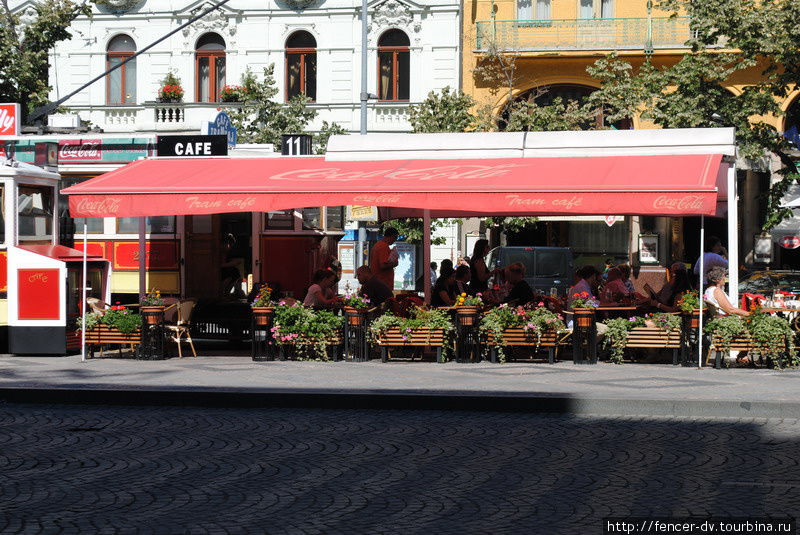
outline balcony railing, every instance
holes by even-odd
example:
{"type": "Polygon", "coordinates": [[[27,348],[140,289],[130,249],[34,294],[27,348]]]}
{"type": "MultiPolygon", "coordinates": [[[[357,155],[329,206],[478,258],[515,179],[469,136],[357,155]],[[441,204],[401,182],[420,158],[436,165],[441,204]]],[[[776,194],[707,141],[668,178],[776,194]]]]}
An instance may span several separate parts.
{"type": "Polygon", "coordinates": [[[688,17],[572,19],[477,21],[476,51],[487,51],[490,47],[500,51],[585,51],[642,50],[647,52],[659,49],[684,48],[691,35],[690,21],[688,17]]]}

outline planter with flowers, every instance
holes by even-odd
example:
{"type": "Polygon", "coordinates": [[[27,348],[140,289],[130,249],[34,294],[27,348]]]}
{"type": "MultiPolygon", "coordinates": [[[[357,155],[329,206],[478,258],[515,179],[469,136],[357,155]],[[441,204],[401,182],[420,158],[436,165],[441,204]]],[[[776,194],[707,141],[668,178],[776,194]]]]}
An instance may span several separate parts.
{"type": "Polygon", "coordinates": [[[272,299],[272,288],[268,285],[263,285],[259,290],[254,300],[251,304],[254,321],[256,325],[264,326],[269,324],[274,315],[275,309],[272,299]]]}
{"type": "Polygon", "coordinates": [[[247,89],[245,87],[237,85],[226,85],[220,92],[219,97],[220,101],[225,103],[242,102],[247,101],[248,93],[247,89]]]}
{"type": "Polygon", "coordinates": [[[689,316],[689,327],[696,330],[699,326],[699,296],[697,291],[686,291],[680,296],[676,302],[676,304],[683,314],[689,316]]]}
{"type": "Polygon", "coordinates": [[[289,350],[299,360],[330,360],[331,349],[341,348],[342,340],[342,330],[344,319],[326,310],[314,310],[298,303],[288,305],[280,301],[275,308],[274,323],[271,331],[274,341],[278,345],[282,359],[289,350]]]}
{"type": "MultiPolygon", "coordinates": [[[[88,312],[85,316],[85,322],[86,326],[85,337],[87,344],[127,344],[133,346],[138,345],[141,341],[142,316],[132,312],[124,306],[118,303],[103,312],[88,312]]],[[[77,325],[79,331],[82,327],[82,321],[78,318],[77,325]]]]}
{"type": "Polygon", "coordinates": [[[409,318],[403,318],[388,312],[372,321],[369,329],[371,340],[381,347],[382,360],[386,362],[389,356],[388,347],[435,347],[437,352],[437,362],[442,362],[452,348],[452,342],[454,331],[454,325],[446,311],[416,307],[410,310],[409,318]]]}
{"type": "Polygon", "coordinates": [[[156,325],[161,323],[164,318],[164,312],[165,308],[164,303],[159,289],[151,289],[140,301],[140,312],[146,324],[151,325],[156,325]]]}
{"type": "Polygon", "coordinates": [[[800,362],[796,350],[794,340],[795,333],[787,319],[760,312],[756,312],[745,318],[737,315],[723,316],[712,320],[705,324],[704,332],[711,337],[711,350],[717,353],[716,366],[721,368],[722,358],[722,353],[732,351],[749,351],[751,363],[755,354],[765,357],[770,364],[778,368],[797,366],[800,362]]]}
{"type": "Polygon", "coordinates": [[[599,302],[586,291],[573,293],[570,300],[570,306],[573,310],[575,327],[588,328],[594,324],[595,309],[599,306],[599,302]]]}
{"type": "Polygon", "coordinates": [[[349,326],[356,327],[361,327],[365,325],[366,321],[366,314],[370,306],[370,300],[366,295],[348,294],[343,299],[343,310],[349,326]]]}
{"type": "Polygon", "coordinates": [[[480,323],[480,331],[487,341],[487,349],[490,353],[492,362],[499,360],[503,364],[506,360],[505,349],[509,346],[533,347],[535,352],[541,347],[549,347],[549,361],[553,363],[554,359],[553,349],[558,345],[559,332],[566,328],[562,317],[544,307],[544,303],[539,303],[539,308],[529,309],[521,307],[513,307],[503,304],[491,310],[485,314],[480,323]]]}
{"type": "Polygon", "coordinates": [[[169,71],[165,77],[161,82],[161,85],[158,91],[158,101],[164,103],[179,103],[183,101],[184,93],[180,80],[173,71],[169,71]]]}
{"type": "Polygon", "coordinates": [[[484,305],[481,294],[471,296],[465,293],[461,293],[455,300],[455,309],[457,324],[463,326],[471,326],[478,323],[478,316],[484,305]]]}

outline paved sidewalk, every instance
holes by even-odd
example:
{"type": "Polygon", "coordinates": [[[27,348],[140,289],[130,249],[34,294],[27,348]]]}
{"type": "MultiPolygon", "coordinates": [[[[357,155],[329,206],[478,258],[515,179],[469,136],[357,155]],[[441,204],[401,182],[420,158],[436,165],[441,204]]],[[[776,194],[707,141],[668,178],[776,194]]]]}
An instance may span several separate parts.
{"type": "Polygon", "coordinates": [[[112,358],[95,359],[82,363],[79,357],[48,358],[0,356],[0,399],[33,401],[38,392],[49,392],[51,402],[57,390],[83,394],[73,400],[125,402],[123,398],[144,402],[155,393],[160,393],[159,402],[167,402],[170,394],[184,404],[197,403],[263,405],[325,406],[331,403],[359,407],[383,406],[400,408],[413,406],[502,410],[520,410],[585,414],[648,415],[655,416],[800,417],[800,371],[776,371],[765,369],[711,369],[649,364],[578,366],[566,361],[554,365],[534,363],[476,364],[412,362],[253,362],[247,357],[206,357],[148,361],[112,358]]]}

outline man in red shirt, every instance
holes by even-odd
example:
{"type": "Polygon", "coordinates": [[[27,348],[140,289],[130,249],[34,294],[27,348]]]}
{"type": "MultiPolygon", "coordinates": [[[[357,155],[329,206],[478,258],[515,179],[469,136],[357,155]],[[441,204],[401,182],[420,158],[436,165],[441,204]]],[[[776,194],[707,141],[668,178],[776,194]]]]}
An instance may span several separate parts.
{"type": "Polygon", "coordinates": [[[389,247],[396,242],[398,235],[398,231],[391,227],[384,230],[383,238],[377,242],[370,252],[369,265],[374,277],[381,281],[390,289],[394,289],[394,268],[398,265],[398,261],[397,257],[389,247]]]}

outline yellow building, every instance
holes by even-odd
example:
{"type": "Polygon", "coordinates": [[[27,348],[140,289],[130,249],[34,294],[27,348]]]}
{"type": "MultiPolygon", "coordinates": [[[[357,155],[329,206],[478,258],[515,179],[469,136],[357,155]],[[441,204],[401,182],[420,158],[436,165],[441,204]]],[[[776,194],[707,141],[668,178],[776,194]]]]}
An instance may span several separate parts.
{"type": "MultiPolygon", "coordinates": [[[[462,90],[476,100],[478,107],[491,108],[496,116],[501,116],[510,100],[533,98],[545,105],[554,97],[578,100],[599,87],[599,82],[590,77],[585,68],[614,51],[622,58],[639,67],[649,56],[657,67],[675,64],[688,50],[684,43],[692,36],[688,17],[670,17],[670,13],[649,7],[649,0],[469,0],[464,3],[462,55],[462,90]],[[481,66],[498,54],[504,65],[501,77],[489,80],[481,74],[481,66]]],[[[696,240],[682,237],[696,234],[699,223],[691,218],[679,220],[633,217],[607,231],[601,222],[548,222],[546,232],[548,245],[569,244],[585,254],[587,261],[596,262],[602,257],[623,257],[635,253],[638,234],[658,234],[660,238],[660,260],[663,266],[674,260],[693,260],[698,253],[696,240]],[[610,233],[619,235],[609,239],[610,233]]],[[[740,162],[740,246],[746,264],[754,264],[753,245],[767,206],[760,196],[768,187],[772,170],[768,166],[754,167],[751,162],[740,162]]],[[[780,105],[787,113],[786,117],[771,117],[766,120],[783,132],[800,122],[799,91],[794,91],[780,105]]],[[[734,93],[759,79],[761,68],[740,72],[725,87],[734,93]]],[[[790,251],[780,251],[772,266],[797,262],[800,268],[800,253],[795,257],[790,251]]],[[[614,126],[625,128],[650,128],[654,126],[634,116],[629,123],[614,126]]],[[[711,232],[724,236],[724,221],[710,222],[711,232]]]]}

